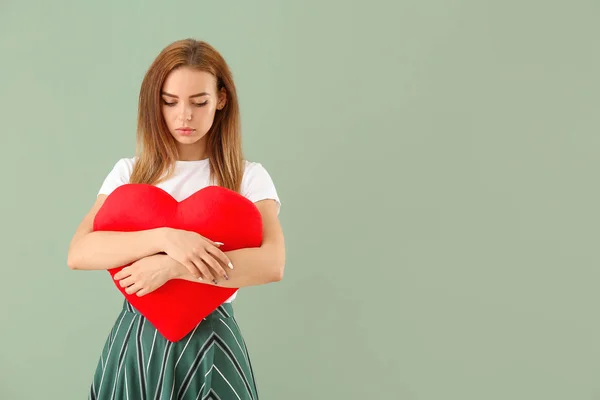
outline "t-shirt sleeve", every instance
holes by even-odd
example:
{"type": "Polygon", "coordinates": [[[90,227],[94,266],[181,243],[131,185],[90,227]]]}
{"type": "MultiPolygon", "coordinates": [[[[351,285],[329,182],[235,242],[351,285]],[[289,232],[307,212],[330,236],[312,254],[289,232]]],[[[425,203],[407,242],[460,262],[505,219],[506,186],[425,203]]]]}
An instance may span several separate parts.
{"type": "Polygon", "coordinates": [[[127,159],[122,158],[116,162],[113,168],[106,177],[99,190],[98,195],[104,194],[108,195],[118,187],[129,182],[130,177],[132,170],[132,166],[127,159]]]}
{"type": "Polygon", "coordinates": [[[253,163],[247,166],[242,181],[242,195],[243,195],[254,203],[261,200],[270,199],[275,200],[277,204],[277,213],[279,214],[281,206],[281,202],[273,181],[270,175],[261,163],[253,163]]]}

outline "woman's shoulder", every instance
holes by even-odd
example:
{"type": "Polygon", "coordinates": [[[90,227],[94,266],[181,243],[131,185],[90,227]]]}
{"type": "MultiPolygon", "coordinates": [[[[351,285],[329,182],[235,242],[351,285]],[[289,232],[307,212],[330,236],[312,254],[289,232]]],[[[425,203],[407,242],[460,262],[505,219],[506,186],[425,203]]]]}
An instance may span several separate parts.
{"type": "Polygon", "coordinates": [[[119,159],[114,163],[112,168],[105,178],[98,193],[99,194],[109,194],[116,188],[129,182],[130,177],[132,173],[135,160],[136,157],[124,157],[119,159]]]}
{"type": "Polygon", "coordinates": [[[242,186],[249,186],[257,184],[262,184],[273,185],[272,176],[262,162],[254,161],[244,159],[244,170],[242,178],[242,186]]]}
{"type": "Polygon", "coordinates": [[[271,199],[276,200],[279,209],[281,202],[276,187],[270,174],[261,162],[244,160],[245,168],[242,180],[242,185],[241,189],[244,196],[255,202],[265,199],[271,199]]]}
{"type": "Polygon", "coordinates": [[[133,167],[138,158],[139,157],[135,156],[133,157],[123,157],[118,159],[115,164],[115,167],[118,167],[128,169],[133,169],[133,167]]]}
{"type": "Polygon", "coordinates": [[[120,158],[115,159],[117,160],[113,160],[112,167],[112,173],[120,173],[129,171],[130,172],[132,171],[136,160],[137,160],[137,157],[122,157],[120,158]]]}
{"type": "Polygon", "coordinates": [[[253,174],[257,173],[266,172],[266,168],[264,166],[261,162],[244,159],[243,161],[244,163],[244,176],[253,174]]]}
{"type": "Polygon", "coordinates": [[[128,180],[132,173],[134,168],[135,163],[139,156],[134,156],[132,157],[123,157],[116,160],[112,169],[111,174],[121,176],[124,180],[128,180]]]}

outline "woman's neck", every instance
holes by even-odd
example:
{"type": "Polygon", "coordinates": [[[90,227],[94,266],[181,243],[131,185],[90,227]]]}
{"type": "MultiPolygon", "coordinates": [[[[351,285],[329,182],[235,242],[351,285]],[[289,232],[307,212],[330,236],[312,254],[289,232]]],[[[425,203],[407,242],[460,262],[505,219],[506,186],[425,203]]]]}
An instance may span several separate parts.
{"type": "Polygon", "coordinates": [[[197,143],[194,145],[190,145],[186,146],[178,145],[178,161],[198,161],[203,160],[208,158],[208,153],[205,148],[205,146],[197,146],[201,143],[197,143]]]}

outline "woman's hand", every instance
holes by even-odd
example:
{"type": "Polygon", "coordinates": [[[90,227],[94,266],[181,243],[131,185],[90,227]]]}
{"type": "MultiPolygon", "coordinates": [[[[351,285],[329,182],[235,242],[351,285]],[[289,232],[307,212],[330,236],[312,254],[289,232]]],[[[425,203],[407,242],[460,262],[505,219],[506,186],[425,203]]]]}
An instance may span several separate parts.
{"type": "Polygon", "coordinates": [[[167,255],[187,268],[187,269],[195,278],[210,281],[217,283],[216,277],[219,276],[229,279],[228,275],[222,265],[233,269],[233,266],[227,256],[219,249],[220,243],[214,242],[194,232],[190,231],[169,228],[165,230],[164,251],[167,255]]]}
{"type": "Polygon", "coordinates": [[[126,293],[141,296],[148,294],[159,288],[169,280],[175,278],[174,260],[167,255],[163,254],[158,254],[145,257],[120,270],[114,277],[121,287],[125,288],[126,293]]]}

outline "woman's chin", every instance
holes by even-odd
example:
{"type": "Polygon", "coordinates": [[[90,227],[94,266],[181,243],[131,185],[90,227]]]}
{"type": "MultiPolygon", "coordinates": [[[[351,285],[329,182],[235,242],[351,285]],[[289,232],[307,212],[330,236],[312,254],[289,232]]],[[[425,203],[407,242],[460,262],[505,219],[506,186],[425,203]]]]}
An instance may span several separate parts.
{"type": "Polygon", "coordinates": [[[196,143],[202,139],[203,139],[205,135],[200,135],[195,132],[192,134],[187,135],[177,134],[177,133],[172,135],[177,142],[181,144],[185,144],[187,145],[196,143]]]}

